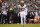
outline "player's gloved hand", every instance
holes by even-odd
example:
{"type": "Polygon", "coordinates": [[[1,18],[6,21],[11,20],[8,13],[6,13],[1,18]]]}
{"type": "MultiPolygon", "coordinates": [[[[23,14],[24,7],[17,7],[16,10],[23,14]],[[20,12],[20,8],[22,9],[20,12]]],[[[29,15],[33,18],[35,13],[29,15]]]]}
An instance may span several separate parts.
{"type": "Polygon", "coordinates": [[[20,13],[18,13],[18,18],[20,15],[20,13]]]}

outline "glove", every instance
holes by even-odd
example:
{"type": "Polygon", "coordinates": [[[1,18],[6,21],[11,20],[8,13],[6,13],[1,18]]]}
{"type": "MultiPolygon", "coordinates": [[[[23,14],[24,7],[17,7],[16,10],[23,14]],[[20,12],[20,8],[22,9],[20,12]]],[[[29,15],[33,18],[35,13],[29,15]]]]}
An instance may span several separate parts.
{"type": "Polygon", "coordinates": [[[20,15],[20,13],[18,13],[18,18],[20,15]]]}

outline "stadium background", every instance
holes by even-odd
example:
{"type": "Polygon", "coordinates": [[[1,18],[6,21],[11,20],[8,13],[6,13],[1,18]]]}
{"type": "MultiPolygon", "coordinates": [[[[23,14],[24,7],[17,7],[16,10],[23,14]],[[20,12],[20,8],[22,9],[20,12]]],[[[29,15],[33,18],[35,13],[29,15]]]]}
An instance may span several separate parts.
{"type": "MultiPolygon", "coordinates": [[[[13,24],[13,19],[12,20],[9,20],[12,21],[11,24],[1,24],[1,18],[0,18],[0,27],[40,27],[40,23],[38,21],[36,21],[37,22],[37,24],[27,24],[25,26],[21,26],[21,24],[13,24]]],[[[26,3],[28,2],[30,4],[30,1],[31,1],[32,3],[34,3],[32,4],[33,6],[32,7],[31,6],[26,7],[29,9],[29,12],[31,7],[31,12],[36,12],[39,13],[40,10],[40,0],[31,0],[29,1],[29,0],[24,0],[26,3]],[[36,6],[34,5],[33,4],[36,4],[36,6]],[[26,2],[26,1],[28,1],[26,2]]],[[[15,12],[17,13],[19,11],[17,10],[17,6],[16,5],[18,5],[21,0],[0,0],[2,2],[2,7],[4,5],[4,1],[5,3],[8,3],[7,6],[9,6],[10,7],[11,6],[14,10],[15,11],[14,14],[15,14],[15,12]],[[12,5],[12,4],[14,4],[12,5]],[[10,5],[9,4],[10,4],[10,5]]],[[[15,20],[16,21],[16,19],[20,22],[16,17],[15,20]]],[[[9,8],[7,8],[8,10],[9,8]]],[[[17,21],[16,23],[18,23],[17,21]]],[[[38,20],[38,18],[37,19],[38,20]]],[[[1,5],[0,6],[1,6],[1,5]]],[[[16,15],[15,15],[16,16],[16,15]]],[[[39,15],[40,16],[40,15],[39,15]]],[[[1,17],[1,16],[0,17],[1,17]]],[[[8,21],[9,22],[9,21],[8,21]]],[[[30,22],[30,21],[29,21],[30,22]]]]}
{"type": "MultiPolygon", "coordinates": [[[[27,7],[29,12],[30,10],[30,9],[32,10],[30,11],[35,13],[36,11],[39,15],[40,7],[40,0],[22,0],[26,2],[24,3],[29,5],[27,7]],[[32,6],[30,6],[31,3],[32,6]]],[[[18,10],[17,6],[21,0],[0,0],[2,3],[2,7],[3,5],[3,3],[8,3],[7,6],[12,7],[17,14],[18,12],[17,8],[18,10]]],[[[37,17],[37,21],[38,23],[38,19],[37,17]]],[[[9,9],[8,7],[7,9],[9,9]]],[[[15,14],[15,16],[16,16],[16,15],[15,14]]],[[[15,19],[16,21],[16,18],[15,19]]],[[[12,21],[13,23],[13,20],[12,21]]],[[[20,21],[19,20],[19,22],[20,22],[20,21]]],[[[30,22],[30,21],[29,20],[29,22],[30,22]]],[[[35,21],[34,20],[34,22],[35,22],[35,21]]]]}

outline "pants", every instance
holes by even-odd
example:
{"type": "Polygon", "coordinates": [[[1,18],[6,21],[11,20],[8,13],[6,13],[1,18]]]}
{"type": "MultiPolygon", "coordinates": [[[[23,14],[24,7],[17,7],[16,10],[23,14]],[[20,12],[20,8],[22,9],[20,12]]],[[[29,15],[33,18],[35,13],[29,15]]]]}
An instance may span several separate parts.
{"type": "Polygon", "coordinates": [[[7,23],[10,24],[9,22],[10,16],[9,12],[7,15],[7,23]]]}
{"type": "Polygon", "coordinates": [[[21,14],[20,13],[21,21],[21,25],[25,24],[26,16],[27,15],[21,14]]]}
{"type": "Polygon", "coordinates": [[[2,24],[7,22],[7,16],[6,15],[2,15],[2,24]]]}
{"type": "Polygon", "coordinates": [[[29,19],[28,21],[29,18],[27,18],[27,23],[29,23],[29,19]]]}

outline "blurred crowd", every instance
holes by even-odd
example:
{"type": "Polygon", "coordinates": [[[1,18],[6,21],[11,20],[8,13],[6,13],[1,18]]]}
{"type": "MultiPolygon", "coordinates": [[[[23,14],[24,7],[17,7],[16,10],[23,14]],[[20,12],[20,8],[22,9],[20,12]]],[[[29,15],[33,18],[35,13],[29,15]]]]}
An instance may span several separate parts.
{"type": "MultiPolygon", "coordinates": [[[[8,1],[2,2],[0,0],[0,23],[4,24],[13,23],[11,24],[16,23],[20,23],[20,19],[21,21],[20,16],[18,18],[18,9],[17,5],[21,4],[20,3],[20,1],[19,0],[17,1],[10,1],[12,2],[8,1]],[[5,12],[7,13],[4,13],[5,12]]],[[[28,1],[25,0],[25,4],[27,5],[28,10],[28,14],[26,19],[26,23],[32,22],[33,23],[38,23],[36,22],[40,21],[40,7],[39,9],[36,2],[35,4],[36,0],[35,2],[31,1],[28,0],[28,1]],[[33,21],[29,20],[31,19],[35,19],[33,21]],[[30,10],[31,8],[31,12],[30,10]],[[37,10],[36,11],[36,9],[37,9],[37,10]]]]}

